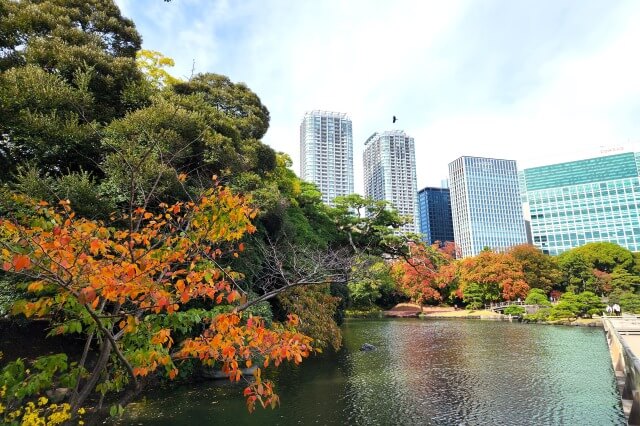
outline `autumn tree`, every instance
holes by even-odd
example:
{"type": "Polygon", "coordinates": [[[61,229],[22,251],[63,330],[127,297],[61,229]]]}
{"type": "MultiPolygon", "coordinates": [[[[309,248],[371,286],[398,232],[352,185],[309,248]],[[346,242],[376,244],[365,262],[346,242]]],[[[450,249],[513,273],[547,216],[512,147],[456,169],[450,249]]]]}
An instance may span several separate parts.
{"type": "MultiPolygon", "coordinates": [[[[194,201],[160,206],[161,211],[154,213],[140,207],[124,218],[130,225],[125,228],[113,228],[101,222],[76,217],[66,201],[57,210],[43,202],[35,206],[26,199],[17,201],[31,207],[34,212],[26,215],[20,211],[0,221],[1,260],[4,271],[30,278],[28,298],[14,306],[14,312],[30,317],[42,317],[52,321],[52,335],[79,333],[85,336],[84,352],[80,360],[72,361],[63,355],[54,363],[42,360],[41,365],[51,365],[50,370],[30,374],[23,361],[17,360],[5,367],[20,372],[18,382],[5,374],[0,385],[12,387],[3,403],[6,413],[15,413],[25,401],[37,399],[51,385],[64,382],[73,390],[68,399],[72,414],[76,415],[88,398],[96,392],[123,406],[137,395],[151,375],[162,374],[171,379],[177,377],[181,360],[194,358],[206,365],[217,365],[234,380],[241,379],[240,366],[249,366],[259,358],[265,367],[288,361],[299,362],[313,351],[311,339],[292,328],[299,323],[295,314],[285,323],[267,327],[262,319],[243,313],[250,307],[279,293],[264,295],[258,300],[252,300],[237,283],[241,276],[219,264],[226,255],[237,256],[245,248],[239,240],[256,229],[251,222],[256,213],[245,200],[221,186],[214,186],[194,201]],[[210,311],[190,308],[190,301],[208,300],[221,308],[210,311]],[[86,363],[88,354],[94,343],[99,349],[93,364],[86,363]],[[202,333],[193,335],[203,320],[208,324],[202,333]],[[49,380],[41,379],[45,372],[49,380]]],[[[245,390],[249,409],[258,403],[264,406],[278,404],[271,383],[261,379],[259,371],[245,390]]]]}
{"type": "Polygon", "coordinates": [[[548,293],[551,289],[561,281],[561,273],[555,258],[545,254],[541,250],[530,244],[523,244],[512,247],[509,252],[522,266],[525,279],[530,288],[538,288],[548,293]]]}
{"type": "Polygon", "coordinates": [[[438,244],[431,245],[411,243],[409,247],[410,256],[406,259],[401,258],[394,262],[392,272],[397,284],[398,288],[410,297],[412,301],[420,304],[427,303],[440,302],[448,296],[448,287],[451,283],[451,277],[447,275],[448,270],[446,268],[453,260],[454,249],[450,244],[444,248],[440,248],[438,244]]]}
{"type": "Polygon", "coordinates": [[[164,56],[161,52],[142,49],[136,53],[136,63],[138,67],[143,73],[147,81],[155,88],[162,88],[179,83],[181,80],[171,75],[166,69],[167,68],[175,66],[175,61],[171,58],[164,56]]]}
{"type": "Polygon", "coordinates": [[[493,302],[501,300],[513,300],[517,298],[524,299],[529,291],[529,287],[525,281],[520,263],[510,253],[501,253],[485,250],[474,257],[463,259],[460,265],[460,283],[459,290],[464,297],[466,289],[472,284],[477,285],[482,293],[482,303],[493,302]]]}

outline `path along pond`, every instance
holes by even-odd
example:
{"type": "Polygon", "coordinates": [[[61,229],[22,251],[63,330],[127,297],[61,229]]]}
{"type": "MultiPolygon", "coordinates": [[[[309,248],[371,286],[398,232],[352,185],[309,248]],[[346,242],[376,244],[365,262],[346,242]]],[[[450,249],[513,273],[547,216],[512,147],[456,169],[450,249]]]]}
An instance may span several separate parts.
{"type": "Polygon", "coordinates": [[[343,327],[344,348],[337,353],[327,353],[305,360],[300,366],[283,368],[272,374],[282,405],[274,410],[258,409],[251,415],[246,410],[241,386],[218,381],[203,383],[148,393],[143,400],[130,406],[118,424],[159,425],[295,425],[299,424],[410,425],[486,424],[501,425],[608,425],[625,423],[604,332],[599,328],[532,325],[495,321],[451,320],[384,319],[378,320],[347,320],[343,327]],[[358,351],[364,342],[374,344],[378,349],[370,352],[358,351]]]}

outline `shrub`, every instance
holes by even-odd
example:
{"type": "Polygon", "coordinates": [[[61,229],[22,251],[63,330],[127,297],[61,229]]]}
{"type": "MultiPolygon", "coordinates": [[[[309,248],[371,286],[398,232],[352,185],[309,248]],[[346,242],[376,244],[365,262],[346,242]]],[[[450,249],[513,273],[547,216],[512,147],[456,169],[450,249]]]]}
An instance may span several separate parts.
{"type": "Polygon", "coordinates": [[[515,305],[513,305],[505,308],[503,312],[506,315],[520,316],[524,314],[525,313],[525,309],[523,307],[515,305]]]}
{"type": "Polygon", "coordinates": [[[528,314],[524,316],[524,319],[531,322],[543,322],[549,320],[549,317],[551,312],[551,308],[540,308],[536,313],[532,314],[528,314]]]}
{"type": "Polygon", "coordinates": [[[586,291],[577,295],[571,292],[564,293],[557,304],[551,308],[550,320],[562,319],[578,317],[590,317],[594,314],[602,312],[604,305],[598,296],[591,292],[586,291]]]}

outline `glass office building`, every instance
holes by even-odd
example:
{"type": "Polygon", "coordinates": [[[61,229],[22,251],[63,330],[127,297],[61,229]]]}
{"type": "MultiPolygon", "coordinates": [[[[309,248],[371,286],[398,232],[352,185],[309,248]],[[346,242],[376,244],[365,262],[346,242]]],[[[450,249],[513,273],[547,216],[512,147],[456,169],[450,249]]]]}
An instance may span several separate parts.
{"type": "Polygon", "coordinates": [[[527,241],[519,189],[516,161],[508,160],[463,156],[449,164],[449,179],[454,235],[455,242],[462,257],[474,256],[486,247],[496,250],[503,250],[527,241]]]}
{"type": "Polygon", "coordinates": [[[394,130],[380,133],[375,133],[367,139],[363,156],[364,164],[364,174],[365,196],[378,200],[386,200],[396,209],[401,216],[410,218],[411,222],[403,226],[402,230],[406,232],[418,232],[419,226],[417,203],[417,193],[415,153],[414,139],[401,130],[394,130]]]}
{"type": "Polygon", "coordinates": [[[586,243],[603,241],[616,243],[632,251],[640,251],[640,153],[623,153],[614,155],[533,168],[525,169],[523,174],[524,200],[528,202],[531,216],[531,231],[534,244],[546,253],[554,255],[586,243]]]}
{"type": "Polygon", "coordinates": [[[354,193],[352,121],[343,113],[316,110],[306,113],[300,126],[300,174],[302,179],[316,184],[322,195],[323,202],[331,204],[335,197],[354,193]]]}
{"type": "Polygon", "coordinates": [[[418,205],[420,228],[420,232],[423,234],[425,243],[432,244],[437,241],[442,243],[454,241],[453,226],[450,197],[450,192],[448,188],[444,188],[426,187],[418,192],[418,205]]]}

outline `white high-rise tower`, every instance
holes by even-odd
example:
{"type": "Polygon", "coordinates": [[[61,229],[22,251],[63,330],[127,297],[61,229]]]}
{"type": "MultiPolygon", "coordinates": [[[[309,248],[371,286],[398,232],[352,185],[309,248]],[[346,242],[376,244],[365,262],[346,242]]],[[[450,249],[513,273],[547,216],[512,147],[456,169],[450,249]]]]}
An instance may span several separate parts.
{"type": "Polygon", "coordinates": [[[301,164],[300,173],[302,179],[316,184],[322,194],[322,200],[331,205],[335,197],[354,193],[352,121],[343,113],[314,110],[305,114],[300,127],[300,160],[301,164]]]}
{"type": "Polygon", "coordinates": [[[403,216],[409,218],[413,221],[403,226],[402,230],[406,232],[418,232],[419,228],[418,215],[415,152],[414,138],[407,135],[404,131],[398,130],[375,133],[365,141],[364,160],[364,173],[365,195],[376,200],[386,200],[403,216]]]}

